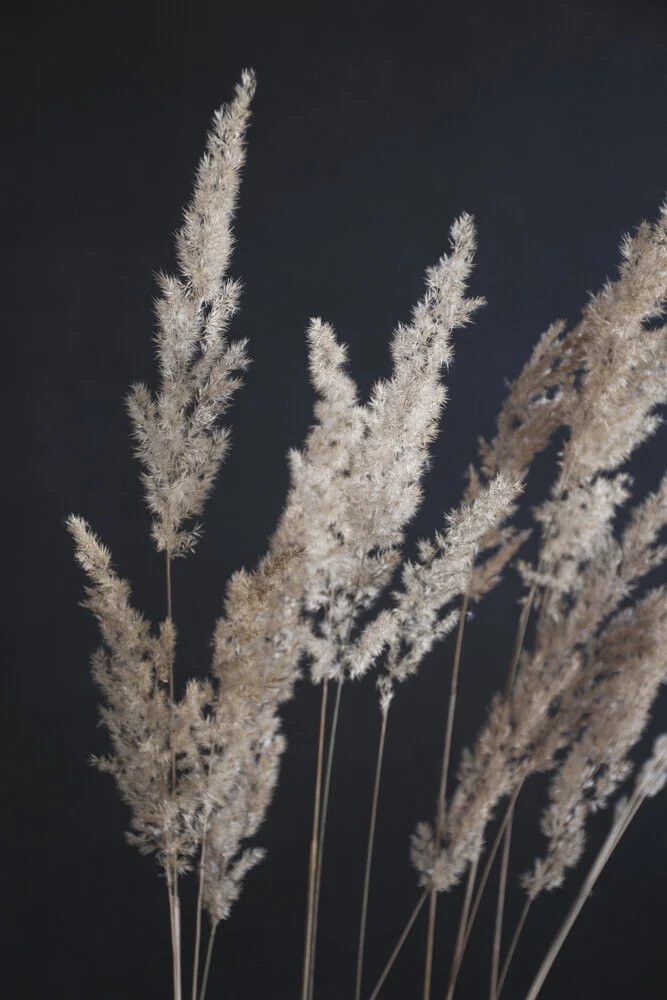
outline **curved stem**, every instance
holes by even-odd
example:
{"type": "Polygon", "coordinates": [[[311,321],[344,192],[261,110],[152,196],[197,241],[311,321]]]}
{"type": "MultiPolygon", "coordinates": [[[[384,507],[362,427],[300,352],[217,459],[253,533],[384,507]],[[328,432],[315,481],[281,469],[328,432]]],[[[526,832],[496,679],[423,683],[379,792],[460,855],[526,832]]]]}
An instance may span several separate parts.
{"type": "Polygon", "coordinates": [[[382,722],[377,755],[373,797],[371,812],[364,878],[357,962],[355,994],[355,1000],[360,1000],[361,994],[364,952],[372,859],[373,853],[380,783],[389,707],[382,709],[382,722]]]}

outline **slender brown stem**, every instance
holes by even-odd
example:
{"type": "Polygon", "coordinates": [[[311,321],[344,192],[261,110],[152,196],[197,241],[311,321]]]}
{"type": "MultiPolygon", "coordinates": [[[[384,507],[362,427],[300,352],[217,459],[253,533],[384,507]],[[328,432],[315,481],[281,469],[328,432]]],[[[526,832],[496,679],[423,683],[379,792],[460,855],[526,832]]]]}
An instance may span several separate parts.
{"type": "Polygon", "coordinates": [[[337,732],[343,683],[338,678],[336,695],[330,730],[327,757],[327,762],[322,799],[318,841],[318,845],[313,912],[313,924],[311,942],[310,977],[308,996],[308,1000],[312,1000],[314,989],[315,965],[319,913],[319,907],[325,837],[333,762],[337,732]]]}
{"type": "Polygon", "coordinates": [[[392,952],[372,993],[368,1000],[375,1000],[391,969],[419,913],[429,894],[426,888],[420,897],[395,947],[392,952]]]}
{"type": "Polygon", "coordinates": [[[438,822],[441,834],[444,820],[446,793],[453,732],[453,724],[456,705],[458,679],[462,648],[463,636],[470,593],[470,582],[463,597],[459,618],[455,651],[450,688],[446,728],[438,798],[438,822]]]}
{"type": "MultiPolygon", "coordinates": [[[[537,589],[537,583],[533,582],[527,598],[522,608],[517,629],[511,662],[507,677],[504,698],[505,702],[510,699],[514,685],[515,680],[528,622],[534,601],[537,589]]],[[[543,567],[541,562],[539,572],[541,572],[543,567]]]]}
{"type": "Polygon", "coordinates": [[[322,683],[316,778],[313,813],[313,821],[310,852],[307,909],[302,988],[302,1000],[308,1000],[311,975],[312,942],[314,913],[315,889],[318,848],[319,822],[323,765],[328,683],[325,678],[322,683]]]}
{"type": "MultiPolygon", "coordinates": [[[[455,651],[451,677],[439,788],[437,807],[437,818],[435,836],[435,848],[439,851],[443,832],[447,783],[450,761],[454,719],[456,704],[459,671],[465,622],[470,595],[470,580],[463,597],[459,618],[455,651]]],[[[431,888],[430,892],[423,992],[423,1000],[430,1000],[431,984],[437,902],[438,894],[436,888],[431,888]]]]}
{"type": "Polygon", "coordinates": [[[580,890],[558,932],[551,944],[524,1000],[535,1000],[538,995],[555,960],[604,867],[635,814],[645,798],[644,789],[640,787],[634,793],[616,820],[589,871],[580,890]]]}
{"type": "Polygon", "coordinates": [[[176,956],[176,983],[175,1000],[181,1000],[182,994],[182,975],[181,971],[182,967],[181,942],[181,917],[180,898],[178,888],[178,872],[175,866],[174,877],[174,902],[175,924],[175,935],[177,951],[176,956]]]}
{"type": "Polygon", "coordinates": [[[215,935],[219,921],[214,919],[211,923],[211,928],[209,934],[207,953],[199,1000],[205,1000],[207,986],[214,942],[215,935]]]}
{"type": "Polygon", "coordinates": [[[206,848],[207,818],[205,817],[203,825],[202,836],[202,843],[199,864],[199,870],[198,891],[196,915],[195,941],[193,963],[192,990],[192,1000],[197,1000],[198,975],[201,934],[202,902],[203,898],[204,869],[206,848]]]}
{"type": "Polygon", "coordinates": [[[181,988],[180,945],[180,910],[176,887],[174,883],[174,873],[176,869],[169,863],[165,868],[167,879],[169,902],[170,924],[172,951],[172,972],[174,1000],[181,1000],[181,988]]]}
{"type": "Polygon", "coordinates": [[[468,927],[468,922],[471,908],[472,896],[478,871],[479,859],[477,858],[470,866],[463,903],[460,916],[459,927],[457,932],[456,951],[458,953],[464,945],[465,937],[465,933],[468,927]]]}
{"type": "MultiPolygon", "coordinates": [[[[176,856],[167,867],[167,874],[170,897],[170,918],[172,937],[172,944],[174,995],[175,1000],[181,1000],[182,983],[181,964],[180,900],[178,886],[178,872],[176,856]]],[[[169,686],[169,694],[171,713],[169,742],[171,746],[171,780],[170,797],[176,797],[176,756],[174,743],[172,738],[175,710],[173,661],[170,661],[169,686]]],[[[167,618],[172,621],[172,590],[171,567],[171,550],[165,549],[167,618]]]]}
{"type": "MultiPolygon", "coordinates": [[[[321,881],[322,874],[324,845],[333,762],[337,732],[343,681],[342,672],[342,665],[349,646],[360,589],[360,581],[366,554],[361,557],[345,638],[340,655],[340,667],[341,673],[339,677],[329,739],[326,774],[320,809],[321,814],[317,834],[317,856],[314,880],[314,895],[309,907],[311,911],[310,950],[308,961],[308,980],[307,993],[303,1000],[313,1000],[315,969],[315,962],[321,881]]],[[[327,612],[331,612],[331,604],[327,612]]]]}
{"type": "Polygon", "coordinates": [[[465,946],[465,930],[467,926],[471,902],[478,869],[478,859],[477,857],[470,867],[463,904],[460,917],[454,954],[451,967],[446,1000],[452,1000],[465,946]]]}
{"type": "Polygon", "coordinates": [[[382,721],[377,754],[374,787],[367,848],[360,925],[356,977],[355,1000],[360,1000],[361,994],[364,952],[371,872],[380,784],[389,707],[388,704],[382,711],[382,721]]]}
{"type": "MultiPolygon", "coordinates": [[[[465,928],[462,935],[460,948],[456,948],[450,975],[450,983],[446,1000],[451,1000],[462,961],[485,888],[510,815],[510,807],[513,808],[521,788],[520,784],[513,794],[491,849],[477,889],[472,907],[467,922],[463,922],[463,913],[458,933],[461,937],[461,926],[465,928]]],[[[474,872],[476,876],[476,866],[474,872]]]]}
{"type": "Polygon", "coordinates": [[[498,982],[496,997],[500,996],[516,947],[531,906],[534,898],[529,896],[526,900],[519,920],[516,927],[502,970],[498,982]]]}
{"type": "Polygon", "coordinates": [[[464,939],[464,950],[467,945],[471,932],[492,867],[499,847],[502,839],[513,808],[519,793],[521,786],[518,787],[513,794],[501,824],[498,830],[491,850],[488,857],[476,894],[470,917],[466,927],[464,939]]]}
{"type": "Polygon", "coordinates": [[[514,806],[511,802],[508,811],[508,819],[505,828],[500,872],[492,955],[492,964],[490,988],[490,1000],[497,1000],[499,970],[500,964],[500,953],[508,871],[514,806]]]}

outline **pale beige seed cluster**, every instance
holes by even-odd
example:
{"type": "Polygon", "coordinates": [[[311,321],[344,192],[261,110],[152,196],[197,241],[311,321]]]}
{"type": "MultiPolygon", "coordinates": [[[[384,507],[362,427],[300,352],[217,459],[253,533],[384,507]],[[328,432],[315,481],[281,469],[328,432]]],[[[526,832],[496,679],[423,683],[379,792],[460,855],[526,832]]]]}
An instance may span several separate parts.
{"type": "MultiPolygon", "coordinates": [[[[557,885],[582,856],[588,814],[606,805],[631,770],[629,754],[645,729],[656,693],[666,679],[667,589],[659,586],[636,598],[643,577],[664,563],[667,548],[658,541],[667,522],[667,477],[646,498],[636,497],[622,463],[658,428],[657,406],[667,401],[667,335],[659,322],[667,293],[667,209],[623,243],[620,276],[591,299],[574,329],[559,321],[546,330],[508,394],[492,442],[481,441],[461,504],[446,514],[444,528],[419,543],[415,558],[404,553],[406,529],[422,502],[423,477],[447,398],[443,375],[453,358],[453,332],[467,326],[483,300],[467,295],[476,242],[473,218],[465,213],[450,228],[450,250],[427,272],[425,294],[391,338],[392,375],[376,383],[366,404],[346,370],[347,351],[327,322],[313,318],[307,332],[311,381],[317,395],[312,426],[303,446],[290,452],[291,486],[267,554],[253,571],[240,570],[228,582],[224,607],[214,629],[210,676],[189,682],[181,698],[172,689],[178,635],[170,615],[154,629],[131,604],[129,586],[113,569],[109,552],[81,517],[69,518],[78,559],[88,578],[86,603],[99,622],[103,644],[92,660],[113,752],[95,763],[113,775],[131,812],[131,840],[144,852],[155,852],[173,884],[177,873],[199,868],[203,903],[214,922],[227,918],[247,872],[264,854],[254,842],[276,787],[284,744],[279,713],[306,665],[313,681],[354,679],[376,670],[381,708],[386,713],[398,683],[406,680],[459,620],[461,600],[482,601],[514,561],[536,610],[534,636],[522,651],[514,683],[492,701],[484,727],[462,761],[439,827],[419,824],[411,853],[421,883],[443,891],[456,884],[483,851],[485,831],[500,802],[537,771],[554,773],[542,822],[547,849],[523,880],[530,897],[557,885]],[[508,524],[519,504],[532,461],[562,427],[568,431],[550,495],[533,515],[542,540],[535,565],[515,558],[528,534],[508,524]],[[619,512],[629,508],[624,528],[618,529],[619,512]]],[[[131,389],[128,404],[157,549],[170,561],[192,551],[201,533],[200,517],[228,448],[229,432],[220,425],[248,363],[245,343],[226,339],[241,287],[228,273],[254,76],[245,72],[231,103],[216,113],[176,245],[180,274],[159,277],[157,354],[161,384],[155,393],[140,383],[131,389]]],[[[639,776],[651,795],[664,781],[665,738],[639,776]]]]}

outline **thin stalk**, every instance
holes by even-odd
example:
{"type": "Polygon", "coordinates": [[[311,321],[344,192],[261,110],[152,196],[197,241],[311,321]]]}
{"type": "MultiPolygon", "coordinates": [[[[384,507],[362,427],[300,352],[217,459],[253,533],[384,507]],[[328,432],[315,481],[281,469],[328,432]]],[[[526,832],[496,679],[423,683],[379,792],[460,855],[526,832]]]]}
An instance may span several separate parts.
{"type": "Polygon", "coordinates": [[[175,1000],[181,1000],[182,996],[182,975],[181,971],[182,967],[181,944],[181,918],[180,899],[178,889],[178,873],[175,868],[175,889],[174,893],[175,935],[176,945],[177,949],[176,954],[176,981],[175,1000]]]}
{"type": "Polygon", "coordinates": [[[197,1000],[198,975],[201,934],[201,925],[205,858],[207,825],[207,817],[205,817],[203,826],[202,837],[202,844],[199,865],[199,878],[196,917],[195,944],[194,949],[192,983],[192,1000],[197,1000]]]}
{"type": "MultiPolygon", "coordinates": [[[[497,833],[478,886],[469,917],[465,922],[465,911],[462,915],[459,929],[460,947],[457,946],[453,960],[447,996],[447,1000],[451,1000],[462,961],[479,907],[484,890],[510,815],[510,807],[513,807],[521,788],[520,784],[513,794],[510,803],[497,833]],[[465,928],[462,934],[461,927],[465,928]]],[[[473,876],[473,881],[476,874],[476,866],[474,866],[473,876]]]]}
{"type": "Polygon", "coordinates": [[[367,848],[360,925],[356,977],[355,1000],[360,1000],[361,994],[364,952],[372,859],[373,854],[379,792],[389,708],[388,704],[382,711],[382,721],[377,754],[374,787],[367,848]]]}
{"type": "Polygon", "coordinates": [[[468,926],[472,897],[478,871],[479,859],[477,858],[470,866],[463,903],[461,911],[455,949],[455,954],[459,955],[464,946],[465,932],[468,926]]]}
{"type": "MultiPolygon", "coordinates": [[[[511,817],[521,786],[520,784],[511,798],[509,806],[488,857],[471,910],[470,904],[478,867],[478,858],[470,869],[464,904],[460,919],[455,950],[450,975],[446,1000],[452,1000],[459,971],[486,884],[500,843],[511,817]]],[[[528,621],[538,585],[533,583],[521,613],[516,633],[512,656],[506,682],[504,697],[506,702],[510,699],[513,688],[528,621]]]]}
{"type": "Polygon", "coordinates": [[[447,990],[446,1000],[452,1000],[466,942],[465,935],[465,930],[467,926],[472,896],[478,869],[478,857],[470,866],[463,905],[460,916],[457,937],[447,990]]]}
{"type": "MultiPolygon", "coordinates": [[[[455,652],[450,687],[438,798],[435,840],[436,851],[439,851],[443,832],[447,781],[450,762],[453,726],[456,704],[459,670],[467,608],[469,603],[471,578],[464,594],[458,624],[455,652]]],[[[438,894],[436,888],[431,888],[430,892],[423,992],[423,1000],[430,1000],[431,984],[436,912],[438,894]]]]}
{"type": "Polygon", "coordinates": [[[549,972],[571,929],[613,851],[645,798],[645,791],[641,788],[636,790],[613,825],[588,873],[580,890],[558,932],[551,944],[524,1000],[535,1000],[539,993],[549,972]]]}
{"type": "Polygon", "coordinates": [[[336,695],[330,730],[327,757],[327,762],[322,799],[318,843],[313,912],[313,922],[311,942],[310,973],[308,1000],[313,1000],[316,951],[320,896],[325,836],[328,811],[333,763],[342,691],[342,680],[338,678],[336,695]]]}
{"type": "MultiPolygon", "coordinates": [[[[170,899],[170,916],[173,968],[173,978],[174,1000],[181,1000],[182,990],[180,911],[180,902],[178,886],[178,872],[176,856],[171,863],[171,869],[167,868],[167,874],[170,899]]],[[[171,781],[170,796],[174,799],[176,792],[176,754],[172,736],[175,710],[173,662],[170,661],[169,684],[169,696],[171,709],[170,732],[171,756],[171,781]]],[[[167,618],[171,621],[173,616],[172,596],[171,561],[171,551],[165,549],[167,618]]]]}
{"type": "Polygon", "coordinates": [[[397,943],[390,956],[372,993],[368,1000],[375,1000],[391,969],[419,913],[429,894],[428,889],[425,889],[418,901],[397,943]]]}
{"type": "MultiPolygon", "coordinates": [[[[325,785],[321,805],[321,818],[319,822],[317,834],[317,856],[314,880],[314,894],[311,902],[309,895],[310,927],[307,992],[301,1000],[313,1000],[314,987],[316,946],[324,844],[333,763],[342,690],[342,675],[338,680],[338,685],[332,720],[328,749],[325,785]]],[[[360,578],[366,556],[364,553],[360,561],[352,606],[340,659],[341,665],[349,646],[360,587],[360,578]]],[[[320,787],[316,794],[321,795],[320,787]]]]}
{"type": "Polygon", "coordinates": [[[199,1000],[205,1000],[208,979],[215,935],[219,921],[214,919],[211,923],[211,928],[209,934],[207,953],[199,1000]]]}
{"type": "MultiPolygon", "coordinates": [[[[490,1000],[497,1000],[514,951],[530,908],[530,902],[525,905],[511,944],[507,959],[503,969],[502,981],[499,981],[499,967],[502,932],[512,831],[515,797],[508,810],[508,818],[504,836],[503,853],[499,881],[492,955],[492,965],[490,989],[490,1000]]],[[[507,703],[511,698],[528,622],[537,590],[537,581],[533,581],[528,597],[522,609],[516,636],[511,665],[506,684],[504,699],[507,703]]],[[[562,496],[566,487],[568,472],[565,471],[560,494],[562,496]]],[[[545,560],[542,555],[538,569],[539,575],[544,571],[545,560]]],[[[550,600],[552,588],[548,587],[545,592],[545,605],[550,600]]],[[[553,520],[549,525],[544,544],[547,542],[553,528],[553,520]]]]}
{"type": "Polygon", "coordinates": [[[490,988],[490,1000],[497,1000],[501,941],[508,872],[512,826],[514,806],[510,804],[508,811],[508,820],[506,824],[504,835],[495,923],[492,956],[492,964],[490,988]]]}
{"type": "MultiPolygon", "coordinates": [[[[537,583],[533,582],[525,603],[522,608],[515,638],[511,663],[506,682],[504,697],[506,702],[510,699],[513,689],[519,661],[525,638],[528,622],[534,601],[537,589],[537,583]]],[[[537,572],[542,572],[543,566],[542,561],[537,572]]]]}
{"type": "Polygon", "coordinates": [[[533,901],[533,897],[527,897],[525,904],[515,930],[501,973],[499,977],[496,996],[499,997],[503,987],[507,973],[527,917],[533,901]]]}
{"type": "Polygon", "coordinates": [[[180,916],[177,897],[173,881],[173,871],[169,865],[165,869],[166,873],[169,903],[170,925],[172,952],[172,972],[174,1000],[181,1000],[180,942],[180,916]]]}
{"type": "Polygon", "coordinates": [[[322,683],[316,778],[313,813],[313,821],[310,852],[306,924],[302,989],[302,1000],[308,1000],[311,977],[311,960],[314,914],[315,889],[318,848],[319,823],[324,747],[324,741],[326,718],[328,683],[325,678],[322,683]]]}

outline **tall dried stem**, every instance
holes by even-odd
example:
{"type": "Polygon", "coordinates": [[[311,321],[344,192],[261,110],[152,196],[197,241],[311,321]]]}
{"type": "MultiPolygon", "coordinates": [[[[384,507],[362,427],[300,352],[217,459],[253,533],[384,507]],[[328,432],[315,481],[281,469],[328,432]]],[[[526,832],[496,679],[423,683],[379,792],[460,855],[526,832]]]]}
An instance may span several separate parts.
{"type": "Polygon", "coordinates": [[[326,718],[328,683],[325,678],[322,683],[318,745],[313,813],[313,820],[310,851],[308,892],[302,988],[302,1000],[308,1000],[312,973],[311,967],[312,953],[312,942],[314,926],[314,908],[320,820],[320,811],[326,718]]]}
{"type": "Polygon", "coordinates": [[[498,982],[496,996],[499,997],[501,992],[514,954],[521,934],[533,901],[533,897],[528,896],[513,935],[498,982]]]}
{"type": "Polygon", "coordinates": [[[215,936],[219,922],[216,918],[211,923],[204,971],[202,979],[202,983],[199,1000],[205,1000],[206,993],[215,936]]]}
{"type": "Polygon", "coordinates": [[[457,940],[457,944],[453,958],[446,1000],[452,1000],[459,971],[486,885],[493,864],[510,816],[510,810],[514,805],[520,791],[520,785],[513,794],[491,849],[471,907],[469,901],[476,877],[477,864],[473,865],[470,870],[466,898],[461,915],[457,940]]]}
{"type": "Polygon", "coordinates": [[[542,963],[526,995],[525,1000],[536,1000],[550,970],[578,916],[602,871],[614,850],[646,796],[646,792],[640,785],[620,811],[590,870],[557,934],[555,935],[542,963]]]}
{"type": "Polygon", "coordinates": [[[503,839],[503,845],[494,931],[490,989],[490,1000],[497,1000],[501,940],[509,862],[514,805],[510,804],[508,811],[508,816],[503,839]]]}
{"type": "Polygon", "coordinates": [[[313,909],[313,924],[311,940],[310,975],[308,994],[308,1000],[313,1000],[318,923],[319,919],[319,907],[325,838],[333,763],[340,710],[342,690],[342,681],[338,679],[336,694],[330,729],[326,768],[320,814],[318,844],[313,909]]]}
{"type": "Polygon", "coordinates": [[[360,1000],[362,983],[364,953],[371,872],[380,784],[388,717],[389,705],[385,704],[382,709],[382,721],[377,753],[373,796],[370,819],[365,868],[361,913],[356,975],[355,1000],[360,1000]]]}
{"type": "MultiPolygon", "coordinates": [[[[435,844],[439,846],[443,831],[447,782],[450,760],[454,717],[456,705],[459,669],[466,616],[470,593],[470,581],[463,597],[457,632],[455,652],[451,678],[439,789],[437,809],[435,844]]],[[[424,978],[423,989],[423,1000],[429,1000],[431,989],[431,983],[436,913],[438,893],[434,887],[430,891],[424,978]]]]}
{"type": "Polygon", "coordinates": [[[397,942],[368,1000],[375,1000],[390,971],[422,908],[429,894],[427,889],[422,893],[397,942]]]}
{"type": "Polygon", "coordinates": [[[198,890],[196,914],[195,940],[193,960],[192,991],[192,1000],[197,1000],[199,961],[201,938],[201,926],[204,878],[204,866],[206,858],[206,844],[207,822],[205,817],[202,833],[202,841],[199,867],[198,890]]]}
{"type": "MultiPolygon", "coordinates": [[[[178,883],[178,871],[176,855],[174,853],[167,865],[171,865],[171,872],[168,868],[168,883],[170,902],[170,915],[173,969],[173,984],[174,1000],[181,1000],[182,990],[180,913],[180,903],[178,883]]],[[[173,799],[176,794],[176,757],[173,736],[175,709],[174,678],[173,671],[173,660],[169,662],[169,695],[171,710],[170,737],[171,753],[171,784],[170,794],[173,799]]],[[[171,562],[171,553],[168,547],[165,552],[167,620],[173,621],[171,562]]]]}

